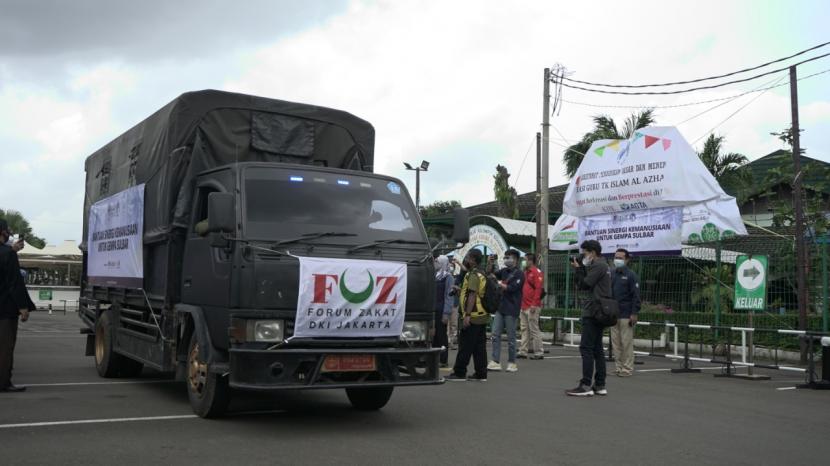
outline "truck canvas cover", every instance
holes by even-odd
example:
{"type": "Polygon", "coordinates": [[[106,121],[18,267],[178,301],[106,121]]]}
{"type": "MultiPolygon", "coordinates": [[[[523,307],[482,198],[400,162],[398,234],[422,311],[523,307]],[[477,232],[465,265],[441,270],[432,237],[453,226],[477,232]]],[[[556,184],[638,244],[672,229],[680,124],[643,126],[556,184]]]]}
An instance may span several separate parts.
{"type": "Polygon", "coordinates": [[[296,163],[368,171],[373,169],[374,128],[369,123],[346,112],[322,107],[214,90],[204,90],[183,94],[87,158],[85,163],[86,179],[83,238],[87,237],[89,208],[97,201],[136,185],[146,184],[144,231],[144,244],[164,242],[174,228],[186,227],[189,221],[195,176],[202,171],[232,163],[253,161],[296,163]]]}

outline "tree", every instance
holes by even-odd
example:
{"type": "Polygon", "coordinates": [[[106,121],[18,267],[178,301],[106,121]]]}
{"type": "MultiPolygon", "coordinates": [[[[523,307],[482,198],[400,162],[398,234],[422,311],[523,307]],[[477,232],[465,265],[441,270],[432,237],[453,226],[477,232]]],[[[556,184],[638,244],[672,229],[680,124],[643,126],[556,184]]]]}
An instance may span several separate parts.
{"type": "MultiPolygon", "coordinates": [[[[420,214],[422,219],[438,218],[452,215],[455,209],[462,207],[461,202],[454,200],[448,201],[436,201],[429,205],[420,207],[420,214]]],[[[432,239],[440,239],[446,237],[451,237],[453,232],[453,227],[442,224],[426,224],[425,227],[428,237],[432,239]]]]}
{"type": "Polygon", "coordinates": [[[518,218],[519,212],[517,199],[518,195],[515,189],[509,185],[509,179],[510,175],[506,167],[498,164],[496,168],[497,173],[494,177],[494,189],[495,199],[498,203],[499,211],[499,216],[512,219],[518,218]]]}
{"type": "Polygon", "coordinates": [[[630,139],[636,130],[651,125],[655,122],[654,109],[645,109],[639,112],[631,114],[625,121],[623,127],[619,129],[611,117],[606,115],[593,116],[594,126],[593,130],[585,134],[579,142],[567,148],[563,154],[566,175],[570,178],[574,176],[584,157],[593,142],[604,139],[630,139]]]}
{"type": "Polygon", "coordinates": [[[422,218],[427,218],[443,216],[452,214],[456,208],[462,207],[461,202],[454,200],[448,201],[436,201],[429,205],[420,207],[420,214],[422,218]]]}
{"type": "Polygon", "coordinates": [[[45,240],[39,237],[35,236],[29,223],[21,213],[17,211],[0,209],[0,218],[5,219],[7,222],[11,231],[16,234],[21,234],[25,236],[25,241],[35,247],[39,248],[43,248],[46,244],[45,240]]]}
{"type": "Polygon", "coordinates": [[[703,150],[698,153],[699,158],[707,169],[714,177],[720,185],[729,188],[731,192],[736,193],[738,198],[742,198],[746,196],[746,191],[751,185],[752,178],[751,173],[746,166],[748,159],[744,155],[737,153],[720,153],[725,137],[712,134],[704,142],[703,150]]]}

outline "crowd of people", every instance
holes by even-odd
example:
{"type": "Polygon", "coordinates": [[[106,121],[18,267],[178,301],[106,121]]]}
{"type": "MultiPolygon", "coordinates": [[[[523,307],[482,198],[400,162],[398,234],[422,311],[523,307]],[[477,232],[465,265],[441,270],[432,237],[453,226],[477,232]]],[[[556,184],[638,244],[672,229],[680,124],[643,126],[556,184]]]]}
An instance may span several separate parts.
{"type": "MultiPolygon", "coordinates": [[[[543,300],[546,295],[545,278],[538,267],[538,257],[534,254],[525,254],[523,264],[519,252],[513,249],[505,252],[501,269],[495,255],[485,256],[479,249],[471,249],[460,262],[443,255],[435,258],[436,281],[435,332],[433,346],[445,348],[440,357],[441,368],[449,368],[448,348],[457,349],[456,359],[446,380],[451,381],[487,381],[488,372],[500,371],[515,372],[519,370],[517,359],[542,360],[544,356],[540,318],[543,300]],[[496,284],[499,302],[498,308],[489,312],[485,305],[489,282],[496,284]],[[502,364],[502,333],[507,335],[507,365],[502,364]],[[487,353],[487,325],[491,325],[491,352],[487,353]],[[472,358],[474,371],[468,377],[467,370],[472,358]],[[517,323],[521,331],[517,339],[517,323]]],[[[605,355],[602,340],[605,328],[610,326],[610,339],[617,377],[627,377],[633,374],[634,356],[633,347],[634,331],[640,306],[639,278],[628,266],[632,255],[625,249],[615,250],[612,267],[604,258],[600,242],[589,240],[581,244],[581,256],[573,257],[571,262],[580,294],[582,332],[580,342],[580,352],[582,360],[582,376],[577,387],[565,392],[571,396],[607,395],[605,355]],[[612,324],[597,317],[598,307],[608,300],[614,304],[616,319],[612,324]]]]}

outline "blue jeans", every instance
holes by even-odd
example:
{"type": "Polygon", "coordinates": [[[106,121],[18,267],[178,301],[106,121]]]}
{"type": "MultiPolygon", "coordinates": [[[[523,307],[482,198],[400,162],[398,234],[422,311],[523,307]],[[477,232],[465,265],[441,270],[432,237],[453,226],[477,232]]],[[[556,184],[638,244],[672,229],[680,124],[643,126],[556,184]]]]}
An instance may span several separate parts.
{"type": "Polygon", "coordinates": [[[579,347],[582,359],[582,375],[581,384],[591,388],[593,380],[594,385],[604,387],[606,382],[606,364],[604,351],[602,343],[603,332],[604,328],[594,318],[583,317],[581,339],[579,347]]]}
{"type": "Polygon", "coordinates": [[[516,361],[516,331],[517,317],[496,312],[494,318],[492,329],[492,360],[500,363],[501,345],[501,335],[506,326],[508,338],[508,362],[512,363],[516,361]]]}

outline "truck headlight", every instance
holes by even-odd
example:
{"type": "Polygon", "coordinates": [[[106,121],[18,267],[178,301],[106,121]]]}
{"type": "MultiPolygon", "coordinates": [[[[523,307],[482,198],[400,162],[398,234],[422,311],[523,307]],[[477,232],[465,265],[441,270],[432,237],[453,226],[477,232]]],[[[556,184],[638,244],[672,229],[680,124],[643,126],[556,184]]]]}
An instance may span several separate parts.
{"type": "Polygon", "coordinates": [[[403,327],[400,339],[404,341],[426,341],[428,334],[427,322],[423,321],[404,321],[403,327]]]}
{"type": "Polygon", "coordinates": [[[284,338],[284,320],[249,320],[247,324],[247,341],[266,342],[282,342],[284,338]]]}

